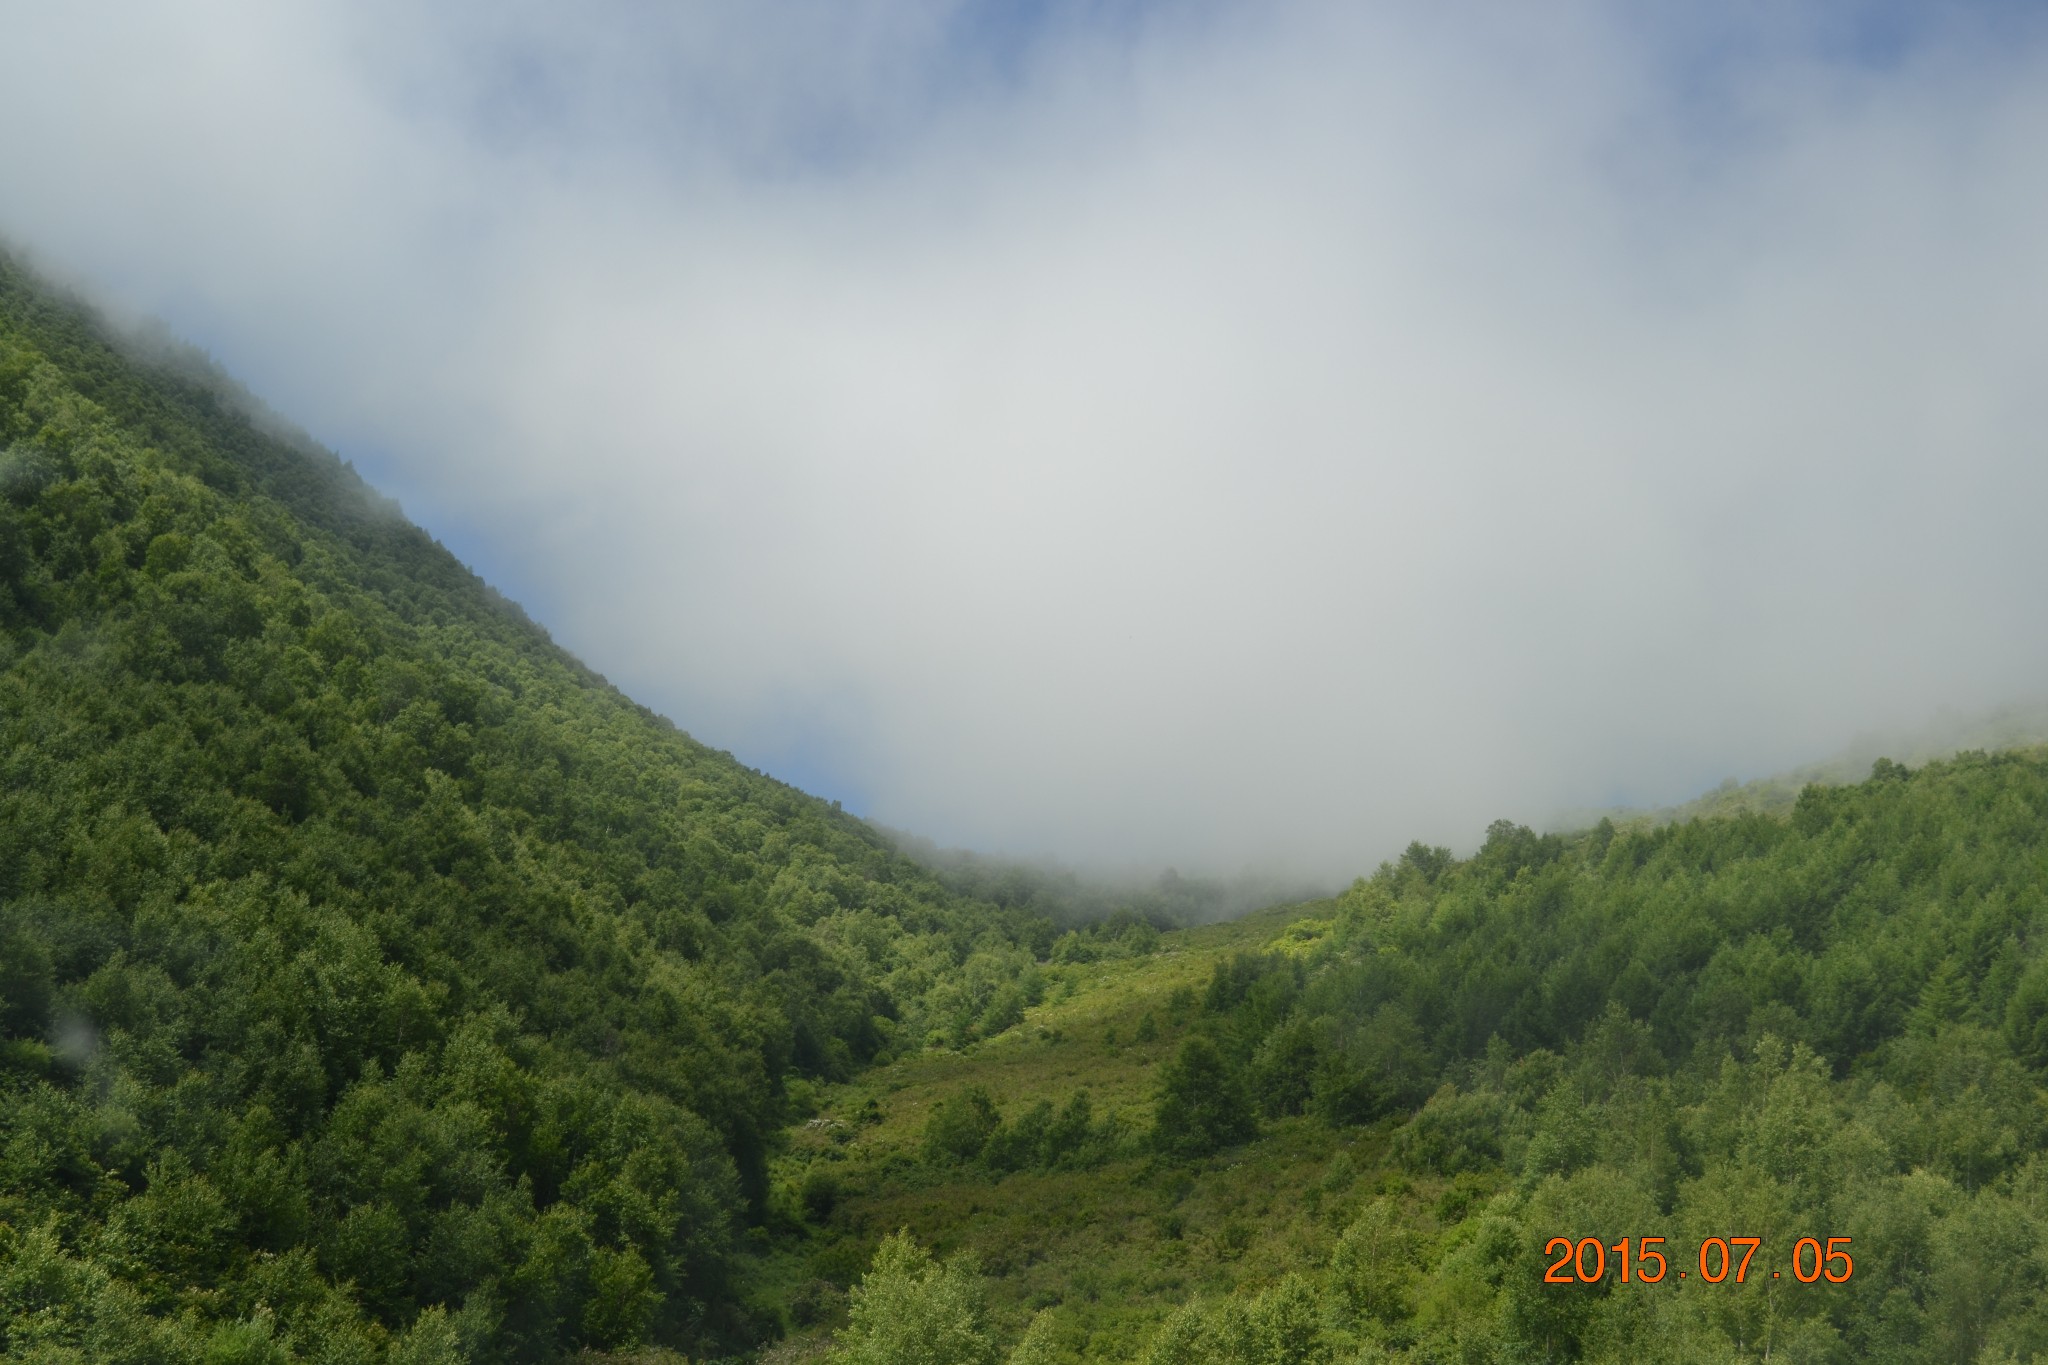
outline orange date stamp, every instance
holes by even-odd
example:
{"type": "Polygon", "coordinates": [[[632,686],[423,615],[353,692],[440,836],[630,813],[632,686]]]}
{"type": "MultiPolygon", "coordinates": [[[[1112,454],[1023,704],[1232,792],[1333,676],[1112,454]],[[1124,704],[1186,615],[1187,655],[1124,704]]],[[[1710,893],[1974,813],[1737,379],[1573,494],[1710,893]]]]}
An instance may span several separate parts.
{"type": "MultiPolygon", "coordinates": [[[[1543,1275],[1545,1284],[1589,1284],[1602,1282],[1617,1270],[1619,1283],[1660,1283],[1673,1271],[1663,1248],[1667,1239],[1657,1236],[1623,1238],[1611,1245],[1596,1237],[1572,1238],[1557,1236],[1545,1243],[1544,1256],[1554,1256],[1543,1275]]],[[[1744,1236],[1712,1236],[1701,1241],[1697,1250],[1697,1278],[1710,1284],[1747,1283],[1750,1277],[1781,1279],[1787,1267],[1752,1266],[1763,1239],[1744,1236]]],[[[1802,1284],[1847,1282],[1855,1271],[1847,1237],[1801,1237],[1793,1245],[1789,1268],[1791,1278],[1802,1284]]],[[[1676,1281],[1688,1279],[1688,1270],[1675,1270],[1676,1281]]]]}

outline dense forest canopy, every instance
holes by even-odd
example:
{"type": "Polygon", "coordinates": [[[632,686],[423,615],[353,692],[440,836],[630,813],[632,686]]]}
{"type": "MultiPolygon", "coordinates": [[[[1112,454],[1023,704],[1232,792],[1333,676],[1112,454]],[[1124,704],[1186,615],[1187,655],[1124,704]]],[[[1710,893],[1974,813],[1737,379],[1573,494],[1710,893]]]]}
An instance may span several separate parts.
{"type": "Polygon", "coordinates": [[[949,892],[860,822],[706,748],[608,688],[326,453],[276,424],[190,353],[139,360],[116,348],[89,314],[0,258],[0,1268],[0,1338],[9,1352],[67,1359],[245,1358],[361,1359],[544,1358],[584,1345],[744,1343],[775,1322],[734,1280],[734,1258],[765,1205],[764,1161],[791,1090],[937,1038],[957,1043],[1015,1021],[1056,926],[949,892]]]}

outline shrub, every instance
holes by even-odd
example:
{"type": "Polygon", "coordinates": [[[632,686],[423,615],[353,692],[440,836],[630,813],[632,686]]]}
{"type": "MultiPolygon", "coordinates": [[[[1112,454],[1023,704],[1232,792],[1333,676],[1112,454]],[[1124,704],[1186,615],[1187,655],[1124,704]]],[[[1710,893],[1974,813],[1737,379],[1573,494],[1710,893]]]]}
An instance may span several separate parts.
{"type": "Polygon", "coordinates": [[[988,1138],[983,1153],[986,1164],[993,1170],[1002,1172],[1023,1170],[1045,1164],[1047,1134],[1053,1124],[1055,1112],[1051,1101],[1041,1099],[1011,1124],[1000,1125],[988,1138]]]}
{"type": "Polygon", "coordinates": [[[1499,1136],[1507,1108],[1502,1097],[1490,1092],[1464,1093],[1448,1083],[1441,1088],[1394,1138],[1393,1151],[1398,1160],[1410,1169],[1433,1171],[1448,1175],[1496,1164],[1501,1159],[1499,1136]]]}
{"type": "Polygon", "coordinates": [[[977,1086],[947,1098],[936,1107],[927,1123],[924,1136],[924,1149],[927,1160],[934,1162],[970,1162],[979,1157],[1001,1122],[994,1104],[985,1089],[977,1086]]]}
{"type": "Polygon", "coordinates": [[[831,1171],[814,1168],[805,1175],[799,1191],[799,1199],[807,1218],[814,1222],[822,1222],[828,1219],[837,1205],[841,1192],[840,1181],[831,1171]]]}

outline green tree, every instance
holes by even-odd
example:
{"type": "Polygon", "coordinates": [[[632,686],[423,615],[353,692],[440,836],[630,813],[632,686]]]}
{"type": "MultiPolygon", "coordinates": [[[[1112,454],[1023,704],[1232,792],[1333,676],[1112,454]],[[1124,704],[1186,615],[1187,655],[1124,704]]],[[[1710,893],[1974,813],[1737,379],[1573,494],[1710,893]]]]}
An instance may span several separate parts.
{"type": "Polygon", "coordinates": [[[1256,1051],[1251,1068],[1253,1086],[1261,1110],[1268,1118],[1303,1113],[1312,1094],[1319,1053],[1319,1037],[1315,1022],[1297,1015],[1270,1033],[1256,1051]]]}
{"type": "Polygon", "coordinates": [[[905,1231],[883,1240],[865,1277],[851,1290],[849,1321],[831,1357],[836,1365],[994,1365],[1000,1355],[989,1329],[984,1287],[972,1264],[957,1258],[939,1266],[905,1231]]]}
{"type": "Polygon", "coordinates": [[[1053,1314],[1050,1310],[1043,1310],[1033,1316],[1024,1333],[1007,1357],[1005,1365],[1056,1365],[1065,1358],[1056,1343],[1053,1314]]]}
{"type": "Polygon", "coordinates": [[[1323,1308],[1309,1279],[1299,1274],[1289,1274],[1253,1302],[1249,1314],[1254,1357],[1258,1365],[1325,1365],[1332,1358],[1332,1345],[1324,1325],[1323,1308]]]}
{"type": "Polygon", "coordinates": [[[1209,1346],[1206,1316],[1200,1303],[1192,1301],[1175,1309],[1154,1335],[1142,1360],[1144,1365],[1211,1365],[1215,1357],[1209,1346]]]}
{"type": "Polygon", "coordinates": [[[1200,1035],[1186,1039],[1173,1059],[1162,1070],[1151,1141],[1158,1150],[1177,1157],[1195,1158],[1252,1138],[1258,1127],[1242,1078],[1212,1042],[1200,1035]]]}
{"type": "Polygon", "coordinates": [[[996,1108],[985,1089],[977,1086],[947,1097],[936,1106],[927,1121],[924,1133],[924,1149],[927,1160],[934,1162],[971,1162],[980,1156],[1002,1122],[996,1108]]]}
{"type": "Polygon", "coordinates": [[[1416,1237],[1389,1200],[1380,1197],[1367,1206],[1341,1237],[1330,1264],[1331,1280],[1343,1312],[1354,1322],[1398,1323],[1412,1312],[1411,1293],[1416,1274],[1416,1237]]]}

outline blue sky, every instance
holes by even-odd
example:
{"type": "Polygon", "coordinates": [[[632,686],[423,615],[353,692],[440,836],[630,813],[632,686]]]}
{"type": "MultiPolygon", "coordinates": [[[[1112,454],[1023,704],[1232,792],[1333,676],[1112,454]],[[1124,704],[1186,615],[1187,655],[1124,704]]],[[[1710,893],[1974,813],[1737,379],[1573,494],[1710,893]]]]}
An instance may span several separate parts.
{"type": "Polygon", "coordinates": [[[1465,845],[1500,814],[1528,820],[1626,795],[1656,803],[2044,692],[2048,646],[2030,626],[2048,555],[2029,518],[2044,501],[2038,359],[2047,340],[2048,51],[2037,6],[1435,6],[849,3],[735,7],[307,5],[135,4],[118,27],[58,8],[14,16],[25,74],[0,89],[0,118],[40,133],[0,146],[0,230],[128,316],[159,315],[356,466],[595,668],[702,739],[808,789],[941,841],[1110,865],[1351,873],[1415,838],[1465,845]]]}

